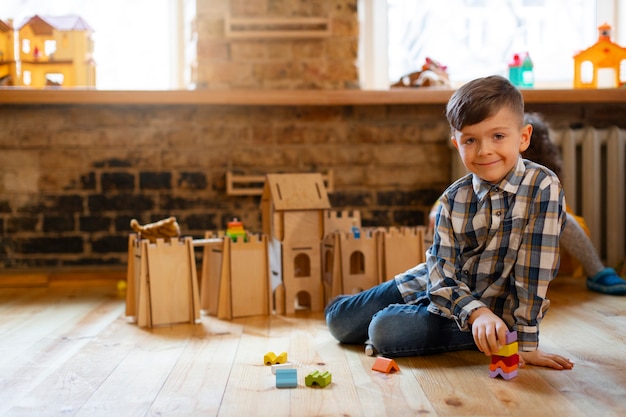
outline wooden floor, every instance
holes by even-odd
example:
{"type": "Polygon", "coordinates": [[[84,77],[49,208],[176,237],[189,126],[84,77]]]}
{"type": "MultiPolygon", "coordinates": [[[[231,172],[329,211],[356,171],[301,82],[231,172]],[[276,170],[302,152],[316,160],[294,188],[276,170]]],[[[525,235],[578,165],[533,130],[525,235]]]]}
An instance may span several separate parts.
{"type": "Polygon", "coordinates": [[[488,378],[489,359],[476,351],[398,359],[399,373],[385,374],[370,370],[375,359],[364,355],[362,346],[341,346],[330,336],[320,314],[298,314],[292,317],[274,316],[223,321],[204,316],[201,323],[145,330],[127,322],[124,316],[124,296],[111,284],[80,285],[54,282],[45,288],[0,288],[0,416],[88,416],[392,416],[626,416],[626,298],[597,295],[586,290],[582,280],[558,277],[551,289],[552,306],[541,327],[542,348],[567,355],[576,362],[572,371],[557,371],[529,366],[520,370],[518,377],[510,381],[488,378]],[[262,364],[265,352],[286,352],[298,368],[298,388],[277,390],[270,368],[262,364]],[[331,371],[333,383],[325,388],[307,388],[303,376],[314,370],[331,371]]]}

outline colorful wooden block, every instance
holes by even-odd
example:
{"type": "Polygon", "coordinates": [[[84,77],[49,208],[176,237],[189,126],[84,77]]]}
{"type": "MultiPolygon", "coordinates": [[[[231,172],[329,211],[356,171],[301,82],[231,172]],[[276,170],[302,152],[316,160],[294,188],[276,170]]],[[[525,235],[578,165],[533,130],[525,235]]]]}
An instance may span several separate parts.
{"type": "Polygon", "coordinates": [[[493,378],[500,376],[506,380],[509,380],[517,376],[519,361],[517,335],[517,331],[507,332],[506,339],[507,344],[500,348],[496,355],[491,356],[490,372],[489,373],[490,377],[493,378]]]}
{"type": "Polygon", "coordinates": [[[291,363],[287,363],[281,364],[282,363],[278,363],[270,366],[273,374],[276,374],[276,371],[279,369],[290,369],[295,368],[295,365],[291,363]]]}
{"type": "Polygon", "coordinates": [[[276,388],[292,388],[297,387],[297,370],[293,368],[289,369],[276,369],[276,388]]]}
{"type": "Polygon", "coordinates": [[[401,370],[400,369],[396,362],[393,359],[381,357],[377,357],[372,368],[374,370],[385,373],[389,373],[401,370]]]}
{"type": "Polygon", "coordinates": [[[264,355],[264,364],[268,366],[274,365],[277,364],[283,364],[287,362],[287,354],[288,353],[284,352],[277,356],[274,352],[269,352],[264,355]]]}
{"type": "Polygon", "coordinates": [[[332,382],[332,374],[326,370],[323,374],[318,371],[314,371],[305,377],[305,382],[306,386],[311,387],[315,385],[322,387],[325,387],[332,382]]]}
{"type": "Polygon", "coordinates": [[[515,342],[505,345],[500,348],[496,354],[497,355],[506,357],[511,356],[518,353],[518,343],[516,340],[515,342]]]}
{"type": "Polygon", "coordinates": [[[517,376],[519,370],[515,370],[511,372],[504,372],[502,369],[498,368],[498,369],[491,371],[490,370],[489,376],[492,378],[496,378],[499,374],[503,379],[508,380],[512,379],[517,376]]]}

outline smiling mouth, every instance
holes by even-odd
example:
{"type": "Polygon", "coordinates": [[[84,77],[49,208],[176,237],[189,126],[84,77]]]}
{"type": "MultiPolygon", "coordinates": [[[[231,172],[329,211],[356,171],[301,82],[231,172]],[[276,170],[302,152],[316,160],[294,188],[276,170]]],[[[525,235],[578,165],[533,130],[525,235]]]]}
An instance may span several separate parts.
{"type": "Polygon", "coordinates": [[[499,160],[495,160],[497,161],[485,162],[477,163],[477,165],[482,166],[488,166],[493,165],[501,161],[499,160]]]}

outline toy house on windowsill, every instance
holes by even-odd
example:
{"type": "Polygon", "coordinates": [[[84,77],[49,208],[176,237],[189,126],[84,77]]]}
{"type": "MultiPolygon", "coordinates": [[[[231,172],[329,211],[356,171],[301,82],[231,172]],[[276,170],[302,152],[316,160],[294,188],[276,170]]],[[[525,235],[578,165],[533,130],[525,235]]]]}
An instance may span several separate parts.
{"type": "Polygon", "coordinates": [[[622,47],[611,41],[611,26],[607,24],[599,26],[599,39],[594,45],[574,55],[574,87],[577,88],[619,87],[626,79],[626,48],[622,47]],[[608,84],[603,86],[599,82],[600,78],[608,84]],[[606,72],[606,77],[599,77],[602,72],[606,72]]]}
{"type": "Polygon", "coordinates": [[[93,30],[81,17],[73,15],[61,16],[43,16],[35,15],[26,21],[19,29],[19,59],[21,63],[21,71],[17,85],[36,87],[56,86],[67,87],[72,86],[95,87],[95,63],[93,59],[93,42],[91,36],[93,30]]]}
{"type": "Polygon", "coordinates": [[[0,20],[0,86],[13,85],[17,77],[15,56],[14,51],[14,37],[13,35],[14,31],[11,20],[7,21],[7,22],[0,20]]]}
{"type": "Polygon", "coordinates": [[[263,233],[268,236],[268,250],[271,288],[274,295],[274,307],[276,312],[290,314],[301,308],[313,311],[322,311],[324,307],[324,297],[321,268],[321,244],[324,232],[324,212],[331,208],[321,173],[305,174],[267,174],[261,200],[263,233]]]}

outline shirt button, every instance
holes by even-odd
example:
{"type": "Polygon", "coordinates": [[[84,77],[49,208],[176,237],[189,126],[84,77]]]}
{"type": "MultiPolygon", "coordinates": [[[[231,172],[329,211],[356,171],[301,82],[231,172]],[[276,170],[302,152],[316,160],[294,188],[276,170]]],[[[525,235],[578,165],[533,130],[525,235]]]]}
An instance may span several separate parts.
{"type": "Polygon", "coordinates": [[[501,211],[497,211],[496,214],[496,216],[499,216],[497,217],[501,216],[501,211]]]}
{"type": "Polygon", "coordinates": [[[469,275],[469,270],[463,270],[463,274],[468,275],[469,275]]]}

